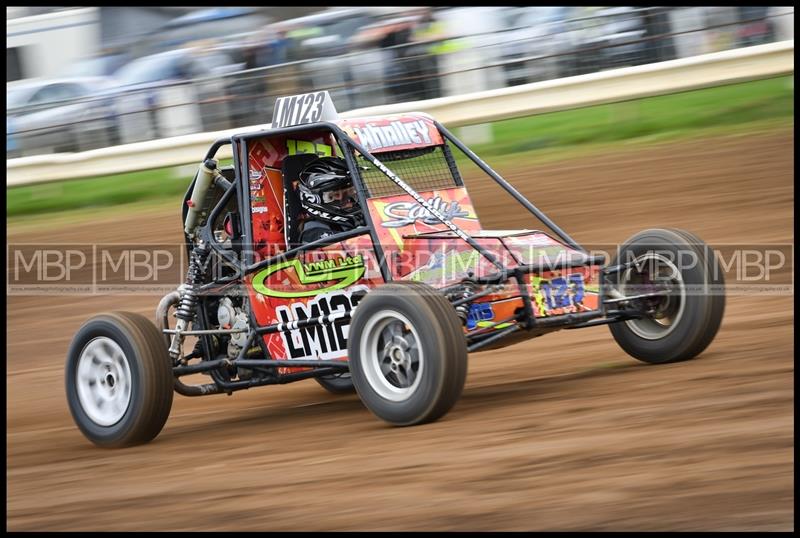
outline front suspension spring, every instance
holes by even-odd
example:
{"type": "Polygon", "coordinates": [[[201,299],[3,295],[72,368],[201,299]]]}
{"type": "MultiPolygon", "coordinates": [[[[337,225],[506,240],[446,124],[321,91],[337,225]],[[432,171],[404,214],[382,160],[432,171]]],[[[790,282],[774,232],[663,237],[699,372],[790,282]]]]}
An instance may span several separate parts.
{"type": "MultiPolygon", "coordinates": [[[[467,280],[462,283],[461,288],[448,295],[448,299],[452,302],[470,297],[476,293],[477,285],[473,282],[467,280]]],[[[455,307],[456,313],[462,321],[462,323],[466,323],[471,303],[467,302],[455,307]]]]}
{"type": "Polygon", "coordinates": [[[197,288],[201,282],[204,274],[204,265],[209,251],[207,245],[201,242],[192,251],[189,266],[187,273],[186,282],[182,288],[181,299],[176,311],[176,317],[187,322],[193,321],[196,314],[196,306],[198,301],[197,288]]]}

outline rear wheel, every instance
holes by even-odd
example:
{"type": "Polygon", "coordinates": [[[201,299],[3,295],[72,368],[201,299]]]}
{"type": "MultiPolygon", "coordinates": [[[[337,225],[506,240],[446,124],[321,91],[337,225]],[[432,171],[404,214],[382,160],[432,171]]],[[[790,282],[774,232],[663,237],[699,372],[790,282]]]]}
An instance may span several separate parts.
{"type": "Polygon", "coordinates": [[[380,287],[370,292],[360,301],[351,323],[349,341],[349,363],[354,385],[364,405],[378,417],[394,425],[405,426],[435,421],[449,411],[461,395],[467,374],[467,348],[460,321],[452,307],[445,297],[429,286],[414,282],[393,282],[380,287]]]}
{"type": "Polygon", "coordinates": [[[635,260],[634,265],[617,274],[613,279],[622,296],[646,295],[661,292],[662,294],[633,300],[628,307],[641,313],[643,317],[608,325],[613,337],[628,354],[644,362],[658,364],[689,360],[700,354],[712,341],[720,326],[725,307],[724,279],[719,268],[715,266],[713,250],[691,233],[676,229],[651,229],[639,233],[624,243],[612,265],[635,260]]]}
{"type": "Polygon", "coordinates": [[[92,442],[102,447],[121,447],[147,443],[158,435],[167,420],[173,400],[173,376],[170,362],[162,335],[151,322],[141,315],[125,312],[114,312],[96,316],[85,323],[75,335],[68,352],[65,377],[67,398],[71,414],[82,433],[92,442]]]}

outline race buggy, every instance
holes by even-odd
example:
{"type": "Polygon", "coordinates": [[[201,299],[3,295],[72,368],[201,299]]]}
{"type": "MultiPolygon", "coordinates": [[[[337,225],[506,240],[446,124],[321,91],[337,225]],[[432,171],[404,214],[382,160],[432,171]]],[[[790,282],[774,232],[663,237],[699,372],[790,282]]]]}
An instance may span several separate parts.
{"type": "Polygon", "coordinates": [[[313,378],[332,393],[355,393],[374,415],[393,425],[408,426],[434,421],[446,414],[459,399],[466,381],[468,352],[498,348],[555,331],[608,324],[614,338],[625,352],[646,363],[670,363],[694,358],[710,344],[720,325],[725,304],[722,275],[716,270],[714,252],[690,232],[674,229],[647,229],[616,248],[613,261],[587,251],[434,119],[423,113],[340,119],[326,91],[277,99],[270,128],[217,140],[210,148],[186,194],[182,208],[187,260],[185,283],[163,298],[156,308],[156,324],[136,313],[116,312],[94,316],[79,329],[69,348],[66,367],[66,390],[70,412],[83,434],[96,445],[114,447],[146,443],[158,435],[169,416],[174,392],[187,396],[226,394],[256,386],[287,383],[313,378]],[[344,159],[363,212],[363,225],[304,244],[298,232],[310,216],[303,211],[298,190],[298,173],[317,159],[333,156],[344,159]],[[483,230],[457,167],[457,160],[477,167],[550,230],[483,230]],[[214,157],[222,146],[230,144],[234,164],[221,167],[214,157]]]}

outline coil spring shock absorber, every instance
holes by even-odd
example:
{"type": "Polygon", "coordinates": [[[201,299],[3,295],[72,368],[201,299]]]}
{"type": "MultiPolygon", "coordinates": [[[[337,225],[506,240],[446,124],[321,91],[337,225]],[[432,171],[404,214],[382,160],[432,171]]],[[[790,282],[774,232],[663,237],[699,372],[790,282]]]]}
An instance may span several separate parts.
{"type": "MultiPolygon", "coordinates": [[[[472,295],[476,292],[477,286],[473,281],[466,280],[461,283],[461,287],[455,290],[450,294],[448,294],[448,299],[452,302],[466,298],[472,295]]],[[[470,307],[470,303],[468,302],[455,307],[456,313],[462,321],[462,323],[466,324],[470,307]]]]}
{"type": "Polygon", "coordinates": [[[202,280],[205,262],[209,251],[207,246],[200,240],[192,251],[185,284],[181,288],[181,298],[175,314],[178,319],[176,326],[177,333],[173,334],[169,351],[171,357],[175,360],[179,359],[181,354],[181,347],[184,337],[181,332],[187,328],[190,323],[194,321],[198,299],[197,294],[197,288],[202,280]]]}

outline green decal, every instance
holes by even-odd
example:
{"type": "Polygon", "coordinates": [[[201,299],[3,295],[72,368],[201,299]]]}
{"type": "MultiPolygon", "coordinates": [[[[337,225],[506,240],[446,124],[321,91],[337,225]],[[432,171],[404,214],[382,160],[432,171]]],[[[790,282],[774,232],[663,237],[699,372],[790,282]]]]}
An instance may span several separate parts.
{"type": "Polygon", "coordinates": [[[532,298],[535,302],[541,315],[546,315],[548,309],[545,300],[545,298],[541,289],[542,279],[541,277],[535,274],[531,274],[532,298]]]}
{"type": "MultiPolygon", "coordinates": [[[[477,322],[477,327],[482,328],[489,327],[493,326],[495,322],[491,321],[481,321],[477,322]]],[[[495,329],[502,329],[510,326],[512,325],[511,321],[506,323],[502,323],[494,326],[495,329]]]]}
{"type": "Polygon", "coordinates": [[[366,270],[361,254],[354,257],[347,257],[303,264],[296,258],[265,269],[254,276],[252,284],[255,291],[263,295],[284,298],[307,297],[348,287],[360,279],[366,270]],[[267,287],[263,282],[272,274],[282,270],[286,270],[294,268],[301,285],[306,286],[334,281],[334,283],[325,287],[300,290],[284,291],[274,290],[267,287]]]}
{"type": "Polygon", "coordinates": [[[307,141],[287,139],[286,141],[287,145],[287,155],[293,155],[305,153],[316,154],[321,157],[330,157],[332,154],[332,147],[328,145],[320,143],[316,143],[307,141]]]}

